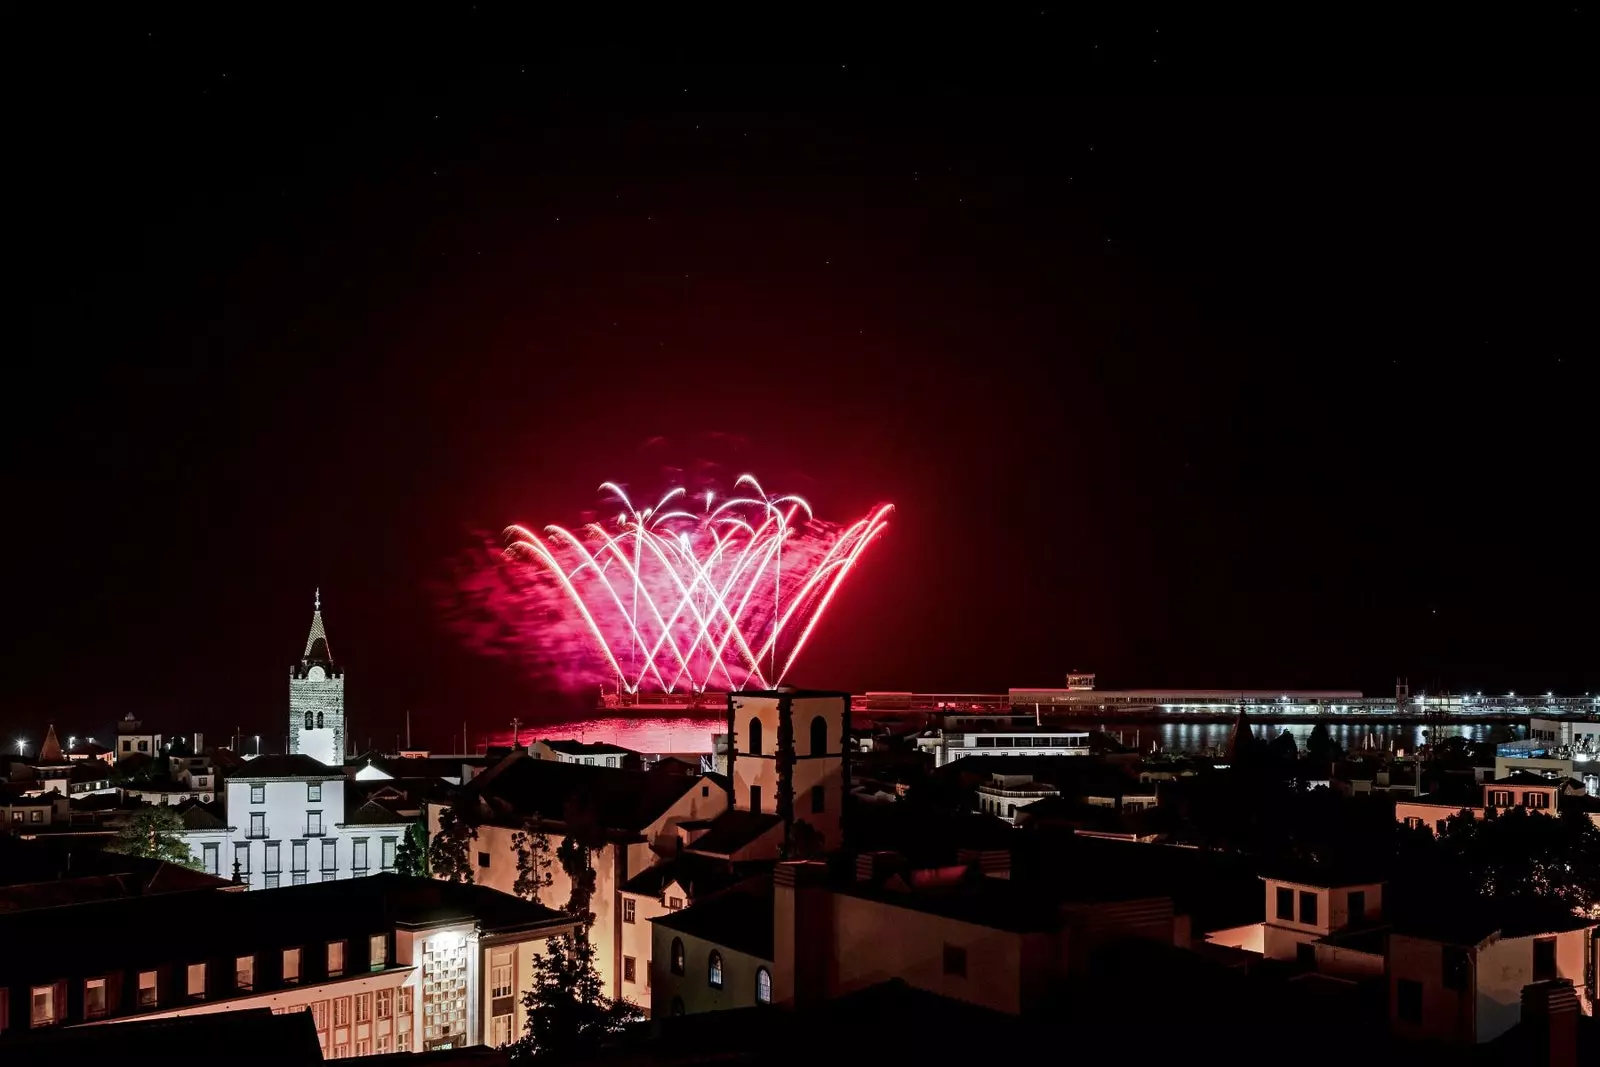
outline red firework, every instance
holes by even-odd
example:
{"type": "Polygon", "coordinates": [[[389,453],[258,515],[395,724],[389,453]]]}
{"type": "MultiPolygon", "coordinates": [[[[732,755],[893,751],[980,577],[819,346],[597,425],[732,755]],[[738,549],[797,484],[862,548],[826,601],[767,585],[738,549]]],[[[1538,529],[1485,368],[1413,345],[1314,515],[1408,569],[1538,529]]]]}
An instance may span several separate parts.
{"type": "Polygon", "coordinates": [[[743,475],[734,489],[752,494],[719,501],[708,491],[698,512],[691,511],[685,488],[672,489],[652,508],[638,509],[614,482],[602,485],[622,506],[612,523],[588,523],[574,530],[549,525],[541,536],[520,525],[506,530],[508,558],[526,563],[539,579],[537,587],[583,624],[620,687],[628,692],[763,688],[781,683],[843,581],[869,544],[885,529],[892,505],[883,505],[847,528],[816,519],[808,502],[795,495],[769,497],[753,476],[743,475]]]}

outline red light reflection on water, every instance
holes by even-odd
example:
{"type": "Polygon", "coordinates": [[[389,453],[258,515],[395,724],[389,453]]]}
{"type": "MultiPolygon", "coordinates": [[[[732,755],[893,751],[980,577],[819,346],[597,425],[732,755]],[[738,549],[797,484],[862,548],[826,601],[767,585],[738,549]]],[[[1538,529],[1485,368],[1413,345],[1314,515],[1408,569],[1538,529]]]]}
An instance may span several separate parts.
{"type": "MultiPolygon", "coordinates": [[[[724,713],[678,712],[669,717],[651,717],[643,715],[575,718],[550,724],[530,725],[522,728],[521,740],[524,745],[539,739],[553,740],[572,739],[588,742],[608,742],[646,754],[673,753],[711,753],[713,734],[726,733],[726,719],[724,713]]],[[[490,736],[491,745],[508,745],[512,741],[510,728],[490,736]]]]}

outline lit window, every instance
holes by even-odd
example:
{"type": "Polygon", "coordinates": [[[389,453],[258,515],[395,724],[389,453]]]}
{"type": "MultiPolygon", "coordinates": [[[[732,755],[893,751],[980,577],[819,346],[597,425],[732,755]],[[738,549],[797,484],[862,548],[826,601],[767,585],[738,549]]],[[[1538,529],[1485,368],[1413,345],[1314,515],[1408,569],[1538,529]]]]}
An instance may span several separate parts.
{"type": "Polygon", "coordinates": [[[755,993],[757,1002],[763,1004],[770,1004],[772,995],[772,983],[770,971],[764,967],[759,967],[756,973],[756,986],[755,993]]]}
{"type": "Polygon", "coordinates": [[[206,984],[206,963],[196,963],[188,965],[187,972],[187,992],[190,997],[199,998],[204,996],[206,984]]]}
{"type": "Polygon", "coordinates": [[[43,1027],[52,1025],[58,1021],[57,1010],[57,1001],[54,985],[32,987],[31,1006],[31,1026],[36,1027],[43,1027]]]}
{"type": "Polygon", "coordinates": [[[154,1007],[157,1002],[157,971],[144,971],[139,974],[138,994],[137,1003],[139,1007],[154,1007]]]}
{"type": "Polygon", "coordinates": [[[382,970],[387,964],[387,940],[385,935],[371,935],[369,942],[369,961],[371,970],[382,970]]]}
{"type": "Polygon", "coordinates": [[[253,955],[236,957],[235,973],[236,977],[236,988],[240,990],[249,990],[253,988],[253,977],[254,959],[253,955]]]}
{"type": "Polygon", "coordinates": [[[720,952],[713,950],[710,954],[708,961],[707,979],[710,986],[714,988],[721,988],[723,984],[723,972],[722,959],[720,952]]]}
{"type": "Polygon", "coordinates": [[[495,998],[509,997],[512,993],[512,967],[508,954],[498,957],[491,967],[491,996],[495,998]]]}
{"type": "Polygon", "coordinates": [[[493,1017],[491,1029],[491,1046],[496,1047],[501,1047],[511,1044],[513,1015],[507,1014],[493,1017]]]}
{"type": "Polygon", "coordinates": [[[106,980],[102,978],[90,979],[85,982],[84,1017],[90,1019],[102,1017],[106,1014],[106,980]]]}
{"type": "Polygon", "coordinates": [[[329,1024],[329,1001],[323,1000],[312,1003],[311,1010],[314,1022],[314,1028],[318,1031],[327,1031],[329,1024]]]}
{"type": "Polygon", "coordinates": [[[393,1014],[393,989],[381,989],[376,992],[376,1017],[380,1020],[391,1018],[393,1014]]]}
{"type": "Polygon", "coordinates": [[[351,997],[340,997],[333,1000],[333,1021],[336,1028],[349,1026],[350,1022],[351,997]]]}
{"type": "Polygon", "coordinates": [[[685,972],[684,945],[680,938],[674,938],[671,944],[670,965],[672,974],[682,976],[685,972]]]}
{"type": "Polygon", "coordinates": [[[636,923],[636,902],[634,898],[628,897],[623,898],[623,922],[631,924],[636,923]]]}
{"type": "Polygon", "coordinates": [[[669,910],[681,910],[683,907],[683,898],[676,896],[672,896],[667,899],[666,905],[669,910]]]}
{"type": "Polygon", "coordinates": [[[300,977],[301,949],[296,947],[283,950],[283,982],[288,983],[297,983],[300,977]]]}
{"type": "Polygon", "coordinates": [[[345,942],[341,940],[327,943],[327,972],[330,977],[343,975],[345,964],[345,942]]]}
{"type": "Polygon", "coordinates": [[[371,1022],[372,1004],[372,996],[369,992],[355,996],[355,1022],[360,1023],[371,1022]]]}

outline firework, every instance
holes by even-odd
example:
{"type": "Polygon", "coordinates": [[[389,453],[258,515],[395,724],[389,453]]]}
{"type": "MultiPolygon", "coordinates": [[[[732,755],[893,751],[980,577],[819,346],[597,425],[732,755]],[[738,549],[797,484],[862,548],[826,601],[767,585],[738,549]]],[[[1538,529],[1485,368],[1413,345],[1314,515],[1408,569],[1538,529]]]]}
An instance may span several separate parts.
{"type": "Polygon", "coordinates": [[[670,491],[652,507],[639,508],[616,483],[600,486],[620,507],[613,520],[576,527],[548,526],[541,534],[518,525],[506,529],[506,558],[526,566],[535,578],[535,588],[579,622],[621,690],[675,692],[771,687],[783,681],[841,584],[865,550],[885,528],[892,506],[882,505],[851,526],[841,526],[816,519],[808,502],[795,495],[770,496],[747,474],[736,482],[734,496],[720,500],[711,492],[692,500],[681,487],[670,491]]]}

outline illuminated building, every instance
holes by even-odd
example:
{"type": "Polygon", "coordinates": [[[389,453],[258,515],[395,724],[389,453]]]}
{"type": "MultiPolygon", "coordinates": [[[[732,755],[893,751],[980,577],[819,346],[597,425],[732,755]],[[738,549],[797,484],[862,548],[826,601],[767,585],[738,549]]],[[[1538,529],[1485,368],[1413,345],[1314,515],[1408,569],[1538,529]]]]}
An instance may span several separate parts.
{"type": "MultiPolygon", "coordinates": [[[[729,771],[732,809],[770,817],[782,833],[774,840],[786,850],[805,837],[808,852],[832,851],[842,844],[842,811],[849,771],[850,695],[840,692],[784,689],[733,693],[728,695],[729,771]]],[[[717,833],[715,821],[708,832],[717,833]]],[[[704,841],[693,846],[704,850],[704,841]]]]}
{"type": "Polygon", "coordinates": [[[485,888],[391,875],[312,884],[266,894],[209,889],[128,898],[0,916],[0,941],[49,944],[52,951],[7,953],[0,960],[0,996],[14,1028],[109,1024],[258,1008],[310,1014],[325,1058],[503,1043],[519,1034],[520,995],[530,986],[533,955],[542,953],[548,938],[572,933],[572,919],[549,908],[485,888]]]}
{"type": "Polygon", "coordinates": [[[290,670],[289,697],[289,753],[307,756],[331,766],[342,766],[345,752],[344,672],[332,659],[321,614],[319,588],[314,598],[314,614],[301,659],[290,670]]]}
{"type": "Polygon", "coordinates": [[[1047,723],[1035,715],[969,714],[944,715],[941,728],[915,740],[920,751],[932,753],[936,768],[968,756],[1086,756],[1091,754],[1090,734],[1087,730],[1067,728],[1060,724],[1047,723]]]}
{"type": "Polygon", "coordinates": [[[136,755],[158,756],[161,751],[163,734],[146,732],[143,728],[143,723],[130,712],[118,723],[115,759],[120,761],[136,755]]]}

